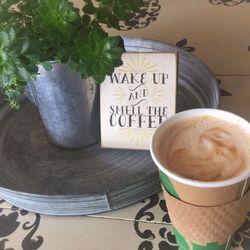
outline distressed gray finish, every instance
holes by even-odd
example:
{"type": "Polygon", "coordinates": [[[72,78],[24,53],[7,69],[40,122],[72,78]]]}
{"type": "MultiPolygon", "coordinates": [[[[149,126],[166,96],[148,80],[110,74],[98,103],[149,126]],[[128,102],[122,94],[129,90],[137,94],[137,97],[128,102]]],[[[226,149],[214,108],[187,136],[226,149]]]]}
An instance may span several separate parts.
{"type": "Polygon", "coordinates": [[[36,103],[51,142],[61,147],[70,148],[78,148],[90,145],[99,142],[100,130],[99,119],[100,115],[99,108],[99,86],[91,79],[84,80],[80,78],[79,74],[72,72],[67,65],[63,64],[55,63],[51,71],[47,71],[42,67],[39,68],[39,74],[36,80],[29,83],[29,88],[26,92],[29,98],[30,98],[36,103]]]}
{"type": "Polygon", "coordinates": [[[37,212],[51,214],[58,214],[62,215],[71,214],[86,214],[99,212],[119,208],[135,202],[159,191],[160,187],[157,172],[148,152],[144,151],[117,150],[101,149],[99,143],[82,149],[73,150],[56,147],[48,141],[40,116],[35,106],[25,99],[22,103],[22,108],[17,112],[11,112],[7,113],[3,110],[3,117],[0,115],[0,126],[1,130],[0,139],[0,196],[10,202],[20,207],[37,212]]]}
{"type": "MultiPolygon", "coordinates": [[[[90,214],[107,211],[126,206],[145,198],[159,191],[160,187],[157,170],[147,151],[140,151],[105,149],[101,149],[99,144],[92,145],[81,149],[65,149],[56,147],[49,142],[37,108],[24,98],[21,108],[18,112],[10,111],[7,105],[0,106],[0,196],[16,206],[35,212],[57,215],[73,215],[90,214]]],[[[179,51],[179,70],[177,111],[191,108],[204,107],[218,108],[219,103],[219,92],[216,80],[206,66],[199,61],[196,57],[180,49],[162,43],[139,39],[125,39],[125,45],[128,51],[179,51]]]]}

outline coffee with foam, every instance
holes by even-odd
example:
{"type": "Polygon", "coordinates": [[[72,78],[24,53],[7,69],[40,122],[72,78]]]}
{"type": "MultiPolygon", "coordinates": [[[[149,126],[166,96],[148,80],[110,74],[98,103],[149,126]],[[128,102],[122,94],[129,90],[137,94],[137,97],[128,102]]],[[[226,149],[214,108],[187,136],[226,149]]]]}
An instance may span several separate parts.
{"type": "Polygon", "coordinates": [[[176,122],[165,130],[162,135],[158,147],[159,157],[163,165],[179,175],[190,179],[202,181],[220,181],[232,178],[240,175],[250,166],[250,158],[249,154],[250,150],[250,137],[249,133],[237,125],[216,117],[208,116],[203,116],[201,117],[185,118],[178,122],[176,122]]]}

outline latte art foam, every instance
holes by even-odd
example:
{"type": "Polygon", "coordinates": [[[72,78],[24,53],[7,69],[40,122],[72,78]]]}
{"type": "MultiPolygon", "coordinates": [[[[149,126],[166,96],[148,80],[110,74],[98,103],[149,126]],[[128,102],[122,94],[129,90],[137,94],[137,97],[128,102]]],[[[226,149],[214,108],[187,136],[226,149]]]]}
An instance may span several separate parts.
{"type": "Polygon", "coordinates": [[[161,158],[164,158],[165,164],[173,171],[180,175],[191,179],[203,181],[219,181],[232,178],[241,174],[246,168],[249,161],[246,150],[246,145],[250,145],[250,139],[248,134],[242,129],[236,125],[233,125],[223,120],[211,117],[205,117],[201,118],[189,118],[175,124],[166,130],[166,140],[162,140],[159,151],[161,152],[161,158]]]}

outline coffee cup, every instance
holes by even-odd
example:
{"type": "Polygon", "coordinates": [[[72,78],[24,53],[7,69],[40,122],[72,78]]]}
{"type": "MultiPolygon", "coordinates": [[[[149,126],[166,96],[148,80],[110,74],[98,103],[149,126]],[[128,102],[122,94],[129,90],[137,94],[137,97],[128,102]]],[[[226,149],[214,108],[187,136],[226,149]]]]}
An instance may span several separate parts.
{"type": "Polygon", "coordinates": [[[243,222],[249,207],[249,196],[250,158],[250,124],[245,120],[235,114],[226,111],[214,109],[193,109],[178,113],[170,117],[157,128],[151,141],[150,151],[153,159],[158,168],[164,194],[170,217],[175,228],[175,233],[180,249],[208,249],[216,250],[221,249],[227,249],[230,245],[230,239],[234,232],[243,222]],[[198,225],[203,225],[205,229],[201,236],[201,230],[198,225]],[[185,224],[184,218],[189,218],[185,224]]]}
{"type": "MultiPolygon", "coordinates": [[[[172,116],[158,127],[153,136],[151,143],[151,156],[159,169],[161,182],[167,191],[172,195],[181,200],[191,204],[202,206],[212,206],[219,205],[234,201],[242,196],[248,190],[250,179],[250,148],[250,126],[249,122],[240,117],[235,114],[226,111],[214,109],[193,109],[178,113],[172,116]],[[218,133],[217,137],[221,137],[219,143],[224,140],[223,136],[226,137],[228,131],[234,130],[241,136],[238,140],[244,139],[244,142],[237,142],[236,145],[229,145],[227,152],[222,152],[221,165],[227,164],[234,159],[228,154],[234,150],[240,150],[237,143],[241,143],[242,149],[246,155],[244,161],[249,161],[243,169],[226,179],[213,180],[213,175],[209,181],[203,181],[198,179],[192,179],[177,172],[168,166],[168,159],[164,159],[168,156],[164,151],[167,151],[163,147],[169,146],[168,140],[172,139],[172,145],[174,140],[183,140],[185,144],[184,147],[196,147],[197,152],[194,153],[193,158],[187,160],[187,164],[200,158],[205,169],[207,164],[209,168],[214,168],[212,158],[209,151],[207,158],[203,157],[210,149],[219,151],[225,145],[219,145],[219,149],[212,145],[214,141],[205,140],[205,144],[208,144],[208,148],[199,153],[200,145],[185,145],[195,140],[194,136],[201,137],[195,130],[199,131],[199,123],[209,123],[210,117],[218,133]],[[228,161],[224,163],[226,156],[231,157],[228,161]],[[190,132],[193,137],[185,136],[190,132]],[[228,125],[228,129],[225,129],[225,125],[228,125]],[[188,126],[192,128],[186,131],[188,126]],[[190,123],[186,127],[185,123],[190,123]],[[193,118],[194,123],[191,122],[193,118]],[[176,138],[169,138],[175,136],[176,138]],[[234,147],[232,150],[230,147],[234,147]]],[[[180,153],[176,157],[181,157],[182,142],[178,141],[175,146],[180,153]]],[[[211,134],[213,125],[204,127],[203,135],[207,131],[211,134]]],[[[202,178],[206,179],[206,168],[204,173],[200,173],[202,178]]],[[[237,152],[236,161],[240,153],[237,152]]],[[[198,162],[196,168],[202,164],[198,162]]],[[[208,174],[212,175],[209,169],[208,174]]],[[[233,144],[235,142],[231,141],[229,143],[233,144]]],[[[213,139],[216,143],[217,138],[213,139]]],[[[188,169],[191,173],[192,168],[188,169]]],[[[214,138],[216,135],[212,134],[214,138]]]]}

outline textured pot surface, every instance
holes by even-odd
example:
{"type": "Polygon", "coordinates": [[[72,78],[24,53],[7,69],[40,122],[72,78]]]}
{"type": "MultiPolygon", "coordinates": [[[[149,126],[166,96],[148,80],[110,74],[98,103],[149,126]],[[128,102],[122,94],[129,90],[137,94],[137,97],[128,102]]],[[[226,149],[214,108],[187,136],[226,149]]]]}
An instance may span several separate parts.
{"type": "Polygon", "coordinates": [[[37,106],[51,141],[56,145],[67,148],[77,148],[87,146],[99,142],[99,88],[92,79],[82,80],[78,74],[71,71],[67,65],[58,63],[54,63],[52,71],[47,71],[41,66],[39,70],[39,75],[35,81],[30,82],[28,92],[37,106]]]}

